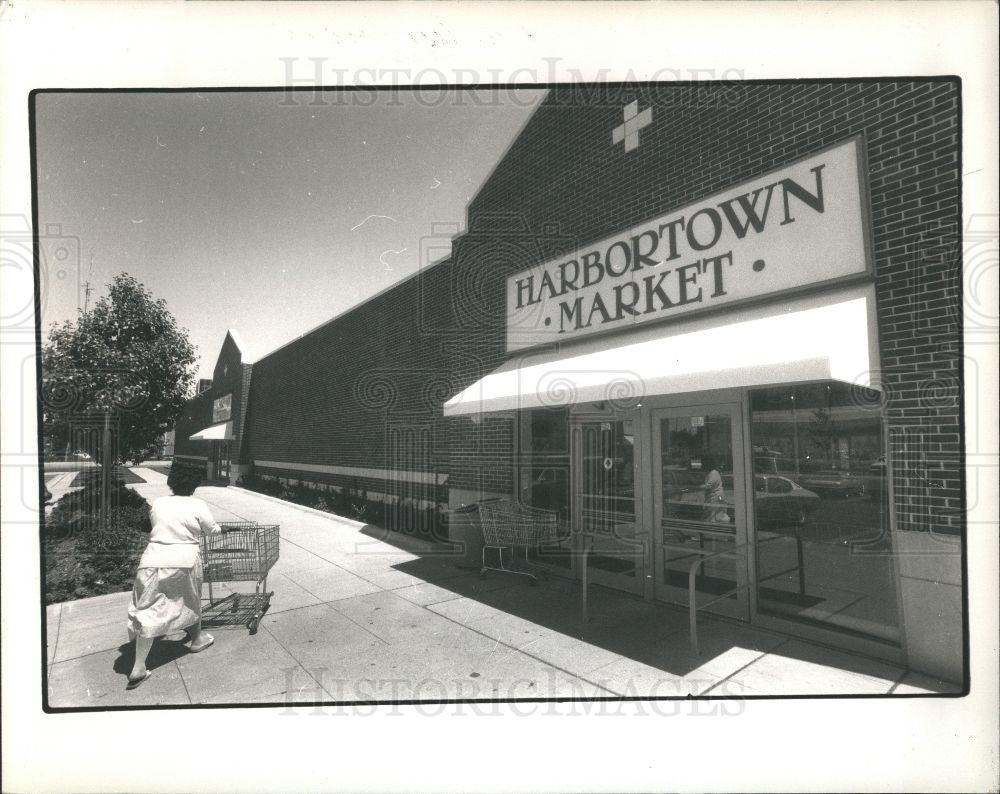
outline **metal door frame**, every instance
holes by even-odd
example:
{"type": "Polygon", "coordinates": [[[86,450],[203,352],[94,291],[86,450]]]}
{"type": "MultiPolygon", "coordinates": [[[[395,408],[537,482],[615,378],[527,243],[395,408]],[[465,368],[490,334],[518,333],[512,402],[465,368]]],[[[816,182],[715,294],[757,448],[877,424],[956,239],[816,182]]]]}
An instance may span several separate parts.
{"type": "Polygon", "coordinates": [[[756,609],[756,578],[754,574],[753,513],[747,486],[748,429],[745,423],[746,401],[741,395],[729,395],[729,399],[718,401],[687,398],[681,405],[671,403],[651,407],[643,424],[648,437],[647,473],[643,476],[649,488],[647,524],[652,533],[652,554],[649,562],[651,598],[675,604],[687,604],[688,595],[684,589],[668,585],[664,580],[661,561],[665,552],[660,529],[662,520],[661,477],[662,454],[659,423],[661,419],[681,416],[727,414],[730,419],[733,467],[733,505],[736,518],[734,544],[740,550],[737,565],[737,602],[721,601],[715,612],[749,623],[753,622],[756,609]]]}
{"type": "Polygon", "coordinates": [[[583,464],[582,431],[584,425],[619,421],[632,423],[633,449],[633,480],[635,507],[635,519],[637,535],[646,534],[641,553],[636,556],[634,578],[592,568],[588,570],[588,581],[638,595],[646,595],[648,577],[650,569],[650,541],[644,506],[644,494],[648,477],[645,472],[645,429],[637,409],[609,410],[571,413],[569,420],[570,424],[571,519],[573,552],[572,557],[572,575],[574,579],[582,579],[583,570],[582,561],[585,543],[589,540],[583,535],[580,520],[583,477],[583,464]]]}
{"type": "MultiPolygon", "coordinates": [[[[818,642],[898,663],[906,662],[905,633],[901,647],[890,645],[875,638],[856,636],[831,628],[804,623],[791,618],[758,611],[757,530],[753,505],[753,465],[750,397],[748,388],[735,388],[677,395],[653,395],[644,397],[641,403],[631,410],[598,410],[595,404],[572,407],[569,418],[571,431],[571,505],[574,515],[582,468],[576,458],[578,442],[573,431],[583,422],[632,419],[635,442],[635,478],[637,523],[646,530],[647,542],[641,571],[637,569],[637,579],[644,582],[644,589],[639,591],[649,602],[659,599],[655,580],[660,547],[656,540],[653,477],[659,475],[655,454],[659,446],[656,418],[664,413],[701,409],[708,413],[721,407],[734,410],[733,429],[740,439],[743,489],[743,539],[746,543],[745,588],[740,601],[743,611],[737,618],[750,624],[811,642],[818,642]]],[[[573,531],[574,550],[572,572],[574,578],[580,579],[580,535],[573,531]]],[[[883,417],[885,435],[889,433],[889,422],[883,417]]],[[[891,473],[887,473],[887,485],[892,486],[891,473]]],[[[890,512],[895,508],[894,500],[890,497],[890,512]]],[[[886,457],[890,458],[889,445],[886,441],[886,457]]],[[[886,520],[895,526],[891,514],[886,520]]],[[[734,469],[737,452],[734,448],[734,469]]]]}

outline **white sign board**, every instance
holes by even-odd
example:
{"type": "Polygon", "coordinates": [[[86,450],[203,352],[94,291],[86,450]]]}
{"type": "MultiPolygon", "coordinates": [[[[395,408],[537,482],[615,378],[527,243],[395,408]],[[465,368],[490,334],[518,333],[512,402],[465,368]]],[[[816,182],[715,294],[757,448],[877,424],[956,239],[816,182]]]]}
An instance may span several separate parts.
{"type": "Polygon", "coordinates": [[[214,400],[213,405],[213,423],[225,421],[231,418],[231,405],[232,395],[228,394],[214,400]]]}
{"type": "Polygon", "coordinates": [[[870,272],[865,233],[865,206],[859,167],[859,137],[659,217],[510,277],[506,286],[508,351],[709,311],[870,272]]]}

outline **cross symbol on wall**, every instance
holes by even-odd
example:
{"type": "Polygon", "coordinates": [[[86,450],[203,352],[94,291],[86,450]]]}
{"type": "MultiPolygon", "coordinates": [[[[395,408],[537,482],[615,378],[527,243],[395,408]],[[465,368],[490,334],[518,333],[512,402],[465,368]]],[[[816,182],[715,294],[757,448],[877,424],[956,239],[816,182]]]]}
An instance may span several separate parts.
{"type": "Polygon", "coordinates": [[[613,145],[624,141],[624,150],[627,153],[639,147],[639,131],[652,123],[652,108],[646,108],[639,114],[638,109],[638,99],[627,105],[624,110],[624,123],[613,130],[612,137],[613,145]]]}

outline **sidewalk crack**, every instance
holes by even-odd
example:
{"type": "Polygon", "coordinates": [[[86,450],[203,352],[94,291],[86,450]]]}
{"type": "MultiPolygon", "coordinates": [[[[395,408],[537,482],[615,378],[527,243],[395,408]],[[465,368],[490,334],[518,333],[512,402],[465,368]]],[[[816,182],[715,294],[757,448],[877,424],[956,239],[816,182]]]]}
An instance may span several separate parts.
{"type": "MultiPolygon", "coordinates": [[[[321,680],[314,675],[312,673],[293,652],[290,648],[285,645],[281,641],[266,625],[261,624],[261,626],[290,658],[293,659],[300,669],[304,671],[307,676],[314,681],[321,691],[331,698],[337,697],[326,688],[321,680]]],[[[292,694],[292,691],[286,691],[286,706],[293,705],[287,702],[292,694]]],[[[299,695],[304,688],[304,685],[297,690],[299,695]]]]}
{"type": "Polygon", "coordinates": [[[58,653],[58,645],[61,632],[62,612],[62,604],[59,604],[58,619],[56,622],[56,635],[54,639],[53,644],[51,660],[48,661],[48,668],[50,675],[58,653]]]}
{"type": "Polygon", "coordinates": [[[194,703],[191,697],[184,678],[183,673],[180,667],[174,659],[172,662],[176,670],[184,688],[186,698],[187,696],[188,703],[193,705],[194,703]]]}
{"type": "Polygon", "coordinates": [[[783,640],[782,642],[766,651],[764,651],[759,655],[745,664],[741,666],[699,694],[699,696],[704,696],[710,693],[714,689],[729,680],[734,676],[742,672],[768,655],[772,654],[780,648],[787,644],[790,640],[783,640]]]}

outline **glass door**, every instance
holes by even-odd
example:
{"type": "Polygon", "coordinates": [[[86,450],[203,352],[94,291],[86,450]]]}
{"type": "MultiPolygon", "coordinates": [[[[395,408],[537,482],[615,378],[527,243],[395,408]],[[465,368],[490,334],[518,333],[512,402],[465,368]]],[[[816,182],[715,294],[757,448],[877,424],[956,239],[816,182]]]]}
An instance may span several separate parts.
{"type": "Polygon", "coordinates": [[[574,534],[577,539],[576,575],[580,577],[584,547],[587,549],[587,580],[635,593],[642,593],[646,537],[638,528],[637,501],[635,483],[635,438],[631,430],[632,420],[609,419],[575,421],[573,428],[574,484],[573,514],[574,534]]]}
{"type": "Polygon", "coordinates": [[[701,609],[749,620],[746,505],[741,414],[736,403],[656,410],[652,412],[654,547],[656,598],[685,605],[689,603],[690,572],[695,571],[695,600],[701,609]]]}

